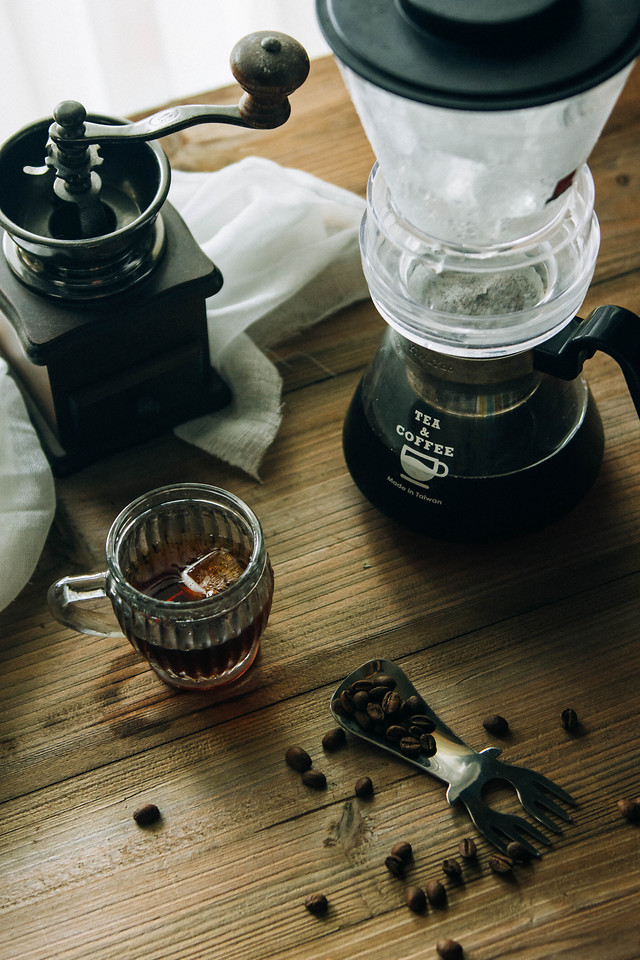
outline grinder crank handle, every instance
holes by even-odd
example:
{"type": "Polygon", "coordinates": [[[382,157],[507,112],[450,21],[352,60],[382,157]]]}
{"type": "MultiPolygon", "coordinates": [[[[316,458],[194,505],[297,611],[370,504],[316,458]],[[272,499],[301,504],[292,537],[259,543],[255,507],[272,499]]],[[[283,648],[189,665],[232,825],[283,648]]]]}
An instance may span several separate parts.
{"type": "Polygon", "coordinates": [[[625,308],[613,305],[604,305],[596,308],[584,320],[576,317],[556,335],[533,349],[533,364],[535,369],[566,380],[575,379],[582,370],[584,361],[592,357],[598,349],[608,354],[620,365],[637,412],[640,418],[640,317],[625,308]]]}
{"type": "Polygon", "coordinates": [[[245,92],[237,105],[186,105],[171,107],[136,122],[119,124],[104,124],[85,121],[86,113],[83,106],[75,101],[63,101],[54,110],[54,120],[49,129],[49,135],[54,144],[61,149],[93,143],[112,142],[148,141],[162,137],[198,123],[217,122],[258,129],[270,129],[282,125],[289,117],[291,109],[288,97],[306,80],[309,70],[309,59],[303,47],[290,36],[278,32],[260,31],[244,37],[233,48],[230,59],[232,73],[245,92]]]}

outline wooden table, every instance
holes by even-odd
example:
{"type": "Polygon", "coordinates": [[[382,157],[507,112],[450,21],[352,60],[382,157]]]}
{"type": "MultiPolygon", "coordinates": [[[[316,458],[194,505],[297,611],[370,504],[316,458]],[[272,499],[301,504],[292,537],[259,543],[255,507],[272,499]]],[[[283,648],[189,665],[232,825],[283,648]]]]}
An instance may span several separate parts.
{"type": "MultiPolygon", "coordinates": [[[[335,317],[274,353],[286,385],[284,422],[257,482],[168,435],[57,481],[58,514],[32,582],[0,617],[2,802],[0,957],[4,960],[417,960],[435,957],[435,942],[446,936],[461,942],[468,960],[513,959],[637,960],[640,955],[640,828],[622,820],[616,801],[640,795],[640,426],[618,367],[601,354],[586,365],[605,424],[607,445],[604,465],[593,490],[571,514],[533,535],[487,546],[463,546],[418,538],[388,520],[361,497],[342,462],[341,427],[348,401],[383,332],[383,323],[368,302],[335,317]],[[53,621],[46,607],[46,586],[61,575],[101,568],[106,531],[120,508],[145,490],[178,480],[211,482],[231,489],[253,507],[262,521],[276,576],[275,604],[258,660],[245,679],[216,695],[178,693],[162,684],[124,641],[78,636],[53,621]],[[477,836],[464,811],[447,805],[442,784],[372,747],[351,741],[338,753],[324,753],[320,739],[333,724],[327,707],[331,693],[346,673],[375,655],[397,660],[444,719],[477,750],[498,742],[481,725],[487,713],[508,717],[512,733],[503,744],[505,759],[538,769],[573,792],[580,805],[549,853],[503,878],[488,870],[489,845],[477,836]],[[448,889],[448,906],[415,916],[404,904],[404,886],[442,878],[448,889]],[[283,757],[292,742],[304,746],[329,782],[322,792],[306,788],[283,757]],[[478,838],[478,862],[464,865],[463,883],[450,883],[440,867],[465,835],[478,838]],[[392,845],[403,838],[413,845],[415,861],[402,882],[383,866],[392,845]],[[147,801],[159,805],[163,819],[151,829],[137,827],[131,813],[147,801]],[[327,894],[329,914],[317,919],[302,904],[315,890],[327,894]],[[558,718],[565,707],[574,707],[583,723],[580,736],[566,733],[558,718]],[[354,797],[354,783],[369,774],[376,790],[369,801],[354,797]]],[[[195,127],[166,143],[174,167],[213,170],[252,152],[301,168],[362,194],[373,158],[332,61],[320,60],[295,98],[292,121],[280,131],[256,134],[231,128],[195,127]]],[[[636,69],[592,157],[602,235],[601,256],[586,308],[612,301],[640,311],[640,74],[636,69]]],[[[502,790],[493,799],[501,809],[517,806],[502,790]]],[[[201,99],[236,99],[236,90],[201,99]]]]}

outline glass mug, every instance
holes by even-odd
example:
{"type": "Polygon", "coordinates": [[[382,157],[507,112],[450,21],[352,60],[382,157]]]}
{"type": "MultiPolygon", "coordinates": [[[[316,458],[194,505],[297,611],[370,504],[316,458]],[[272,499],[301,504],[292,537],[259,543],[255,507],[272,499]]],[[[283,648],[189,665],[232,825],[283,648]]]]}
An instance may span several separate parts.
{"type": "Polygon", "coordinates": [[[126,506],[111,525],[106,542],[106,571],[94,574],[65,577],[52,585],[47,598],[54,618],[81,633],[107,637],[125,636],[163,681],[175,687],[202,690],[218,687],[242,676],[254,661],[271,608],[274,579],[260,524],[250,507],[226,490],[205,484],[182,483],[154,489],[126,506]],[[121,630],[115,629],[108,615],[91,609],[88,603],[108,597],[121,630]]]}

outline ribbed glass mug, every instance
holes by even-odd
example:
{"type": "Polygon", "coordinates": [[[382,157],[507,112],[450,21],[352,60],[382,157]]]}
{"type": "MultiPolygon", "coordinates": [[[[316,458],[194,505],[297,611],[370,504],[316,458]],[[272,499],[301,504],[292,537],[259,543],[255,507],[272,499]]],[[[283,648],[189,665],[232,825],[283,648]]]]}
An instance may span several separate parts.
{"type": "Polygon", "coordinates": [[[51,586],[48,597],[51,613],[66,626],[91,635],[115,637],[124,634],[161,679],[175,687],[200,690],[214,688],[239,678],[253,663],[271,609],[274,579],[260,523],[247,504],[226,490],[205,484],[183,483],[157,488],[127,505],[112,524],[106,540],[106,570],[100,573],[62,578],[51,586]],[[158,588],[168,576],[180,577],[180,571],[219,548],[227,552],[242,571],[236,580],[216,594],[196,599],[167,599],[158,588]],[[118,631],[108,615],[90,608],[89,603],[108,597],[120,627],[118,631]]]}

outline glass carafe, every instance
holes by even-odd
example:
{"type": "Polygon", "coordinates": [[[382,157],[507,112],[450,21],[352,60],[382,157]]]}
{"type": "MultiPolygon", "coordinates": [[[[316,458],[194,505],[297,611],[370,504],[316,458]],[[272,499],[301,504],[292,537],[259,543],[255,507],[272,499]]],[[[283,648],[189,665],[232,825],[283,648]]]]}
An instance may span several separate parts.
{"type": "Polygon", "coordinates": [[[389,328],[349,407],[344,426],[344,454],[349,469],[359,489],[381,511],[417,531],[442,538],[469,541],[499,538],[542,526],[577,504],[597,477],[603,453],[604,440],[600,417],[583,376],[567,381],[533,369],[533,350],[507,357],[479,360],[454,357],[425,348],[389,328]]]}

